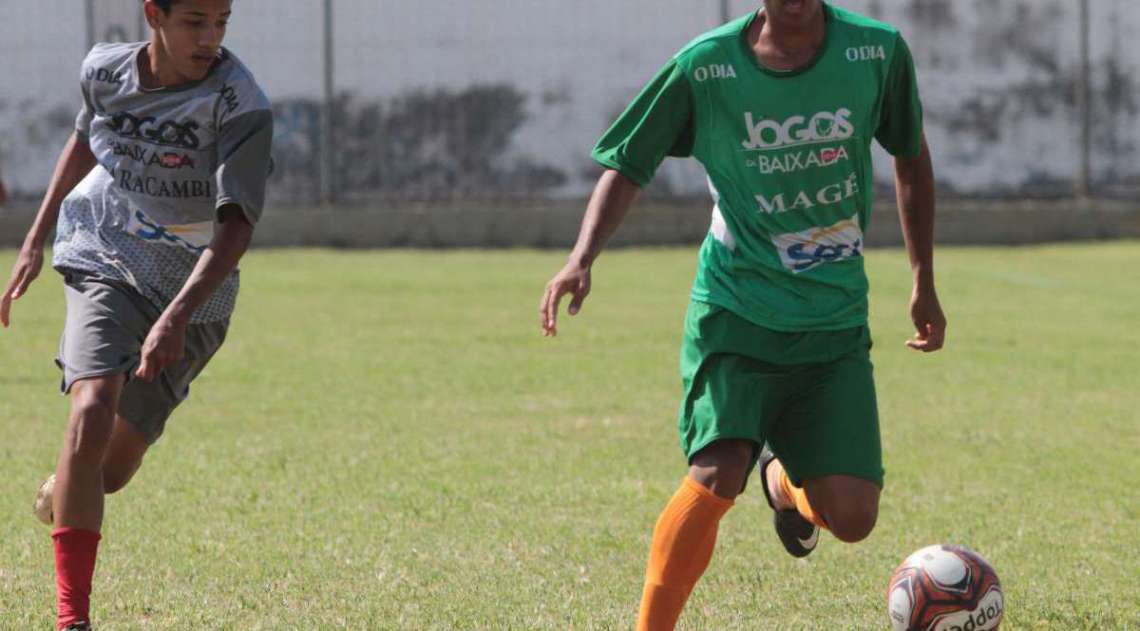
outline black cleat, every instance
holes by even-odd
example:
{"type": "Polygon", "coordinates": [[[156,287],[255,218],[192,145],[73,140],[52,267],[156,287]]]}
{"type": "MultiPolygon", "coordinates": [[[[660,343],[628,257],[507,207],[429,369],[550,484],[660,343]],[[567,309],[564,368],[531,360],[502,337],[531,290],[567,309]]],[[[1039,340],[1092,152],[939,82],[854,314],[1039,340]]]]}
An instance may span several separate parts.
{"type": "Polygon", "coordinates": [[[794,557],[799,558],[806,557],[816,548],[819,538],[819,528],[807,520],[794,509],[776,510],[768,487],[766,471],[768,465],[776,458],[766,444],[760,454],[760,474],[765,497],[769,505],[774,510],[773,523],[778,537],[788,553],[794,557]]]}

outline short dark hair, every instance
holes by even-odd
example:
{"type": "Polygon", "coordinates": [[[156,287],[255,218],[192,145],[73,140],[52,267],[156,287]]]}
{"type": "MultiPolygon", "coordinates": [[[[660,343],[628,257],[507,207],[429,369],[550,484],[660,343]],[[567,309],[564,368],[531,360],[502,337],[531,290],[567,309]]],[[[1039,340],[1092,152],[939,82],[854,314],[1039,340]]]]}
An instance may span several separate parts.
{"type": "Polygon", "coordinates": [[[154,2],[164,13],[169,14],[172,6],[177,0],[153,0],[154,2]]]}

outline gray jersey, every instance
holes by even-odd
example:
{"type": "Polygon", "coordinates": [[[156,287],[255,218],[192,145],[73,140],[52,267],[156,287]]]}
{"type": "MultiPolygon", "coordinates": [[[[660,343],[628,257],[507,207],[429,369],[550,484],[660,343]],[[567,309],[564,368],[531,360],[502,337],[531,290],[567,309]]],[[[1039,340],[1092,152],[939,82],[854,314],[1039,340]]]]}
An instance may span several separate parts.
{"type": "MultiPolygon", "coordinates": [[[[147,43],[97,44],[83,61],[80,79],[84,103],[76,122],[76,134],[87,141],[99,164],[62,202],[52,265],[58,269],[73,269],[129,284],[163,310],[181,289],[213,235],[216,212],[222,205],[237,204],[252,225],[260,218],[270,163],[272,120],[269,102],[248,70],[224,48],[220,60],[203,80],[174,88],[146,89],[140,85],[138,67],[147,43]]],[[[238,287],[237,269],[190,318],[195,324],[226,319],[234,309],[238,287]]]]}

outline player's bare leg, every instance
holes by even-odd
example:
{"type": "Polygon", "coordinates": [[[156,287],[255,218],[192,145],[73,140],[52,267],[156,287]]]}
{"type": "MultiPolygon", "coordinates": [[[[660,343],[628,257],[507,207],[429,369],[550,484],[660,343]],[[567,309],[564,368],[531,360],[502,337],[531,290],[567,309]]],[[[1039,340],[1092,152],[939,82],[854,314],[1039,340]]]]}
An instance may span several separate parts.
{"type": "Polygon", "coordinates": [[[874,483],[857,477],[842,475],[835,475],[803,480],[804,488],[810,506],[821,515],[822,519],[835,537],[847,543],[855,543],[868,537],[874,528],[877,519],[880,490],[874,483]]]}
{"type": "MultiPolygon", "coordinates": [[[[141,465],[144,456],[149,446],[144,436],[136,430],[122,416],[116,416],[109,444],[103,459],[103,489],[105,494],[114,493],[126,486],[141,465]]],[[[49,525],[54,524],[53,503],[56,476],[54,472],[39,488],[33,506],[33,510],[37,518],[49,525]]]]}
{"type": "Polygon", "coordinates": [[[53,507],[55,528],[81,528],[98,532],[101,527],[103,512],[103,462],[112,436],[118,401],[126,377],[120,374],[80,380],[74,383],[71,389],[71,410],[66,438],[57,463],[53,507]]]}
{"type": "Polygon", "coordinates": [[[52,535],[55,547],[58,609],[57,626],[61,628],[78,623],[89,621],[89,601],[104,507],[103,463],[112,434],[119,399],[125,379],[123,374],[78,380],[71,387],[71,411],[64,445],[58,460],[53,498],[54,529],[52,535]]]}
{"type": "Polygon", "coordinates": [[[748,440],[722,440],[711,443],[692,458],[689,473],[660,516],[654,531],[637,628],[641,631],[673,629],[691,592],[710,562],[715,545],[719,521],[731,506],[744,485],[755,446],[748,440]]]}
{"type": "Polygon", "coordinates": [[[137,430],[121,416],[116,416],[111,438],[103,462],[103,488],[105,494],[112,494],[124,488],[137,472],[150,445],[143,434],[137,430]]]}
{"type": "Polygon", "coordinates": [[[835,475],[803,480],[802,490],[791,486],[779,460],[773,460],[765,469],[765,482],[775,510],[797,510],[801,516],[813,524],[830,530],[837,539],[850,543],[861,541],[871,534],[876,522],[880,492],[879,487],[870,481],[846,475],[835,475]]]}

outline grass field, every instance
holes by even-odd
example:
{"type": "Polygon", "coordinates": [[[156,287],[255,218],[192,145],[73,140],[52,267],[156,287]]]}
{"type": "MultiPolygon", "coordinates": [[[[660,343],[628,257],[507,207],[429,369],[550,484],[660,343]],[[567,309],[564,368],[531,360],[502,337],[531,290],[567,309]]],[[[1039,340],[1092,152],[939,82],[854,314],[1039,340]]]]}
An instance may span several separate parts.
{"type": "MultiPolygon", "coordinates": [[[[595,289],[579,317],[563,320],[558,339],[540,338],[536,308],[542,286],[564,259],[564,252],[344,252],[317,250],[254,251],[244,263],[243,293],[228,341],[127,490],[110,498],[93,599],[98,629],[621,629],[633,626],[652,524],[685,471],[675,432],[677,344],[696,252],[689,248],[608,252],[595,267],[595,289]]],[[[997,567],[1006,589],[1008,629],[1140,629],[1140,282],[1140,242],[938,251],[939,288],[951,325],[947,350],[927,357],[906,350],[909,273],[901,250],[869,252],[876,368],[888,475],[879,524],[871,539],[853,547],[828,538],[807,562],[786,557],[771,531],[769,510],[754,487],[724,519],[716,555],[681,621],[684,629],[885,629],[885,581],[904,555],[928,543],[960,542],[979,550],[997,567]]],[[[67,401],[54,392],[59,377],[52,362],[63,315],[61,280],[49,270],[14,310],[14,327],[0,332],[0,629],[49,629],[54,601],[49,531],[29,513],[33,491],[52,466],[63,432],[67,401]]],[[[16,253],[2,250],[0,266],[5,278],[16,253]]]]}

